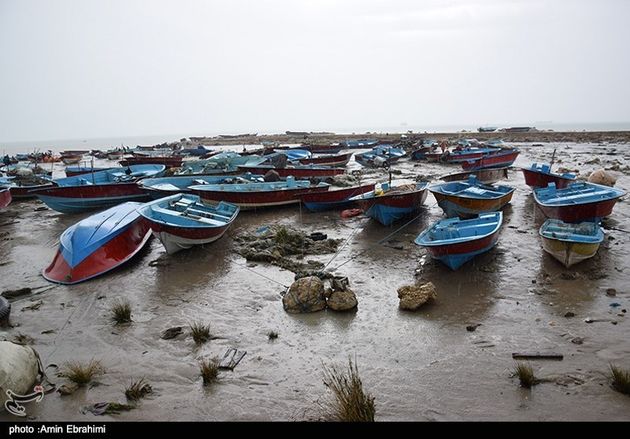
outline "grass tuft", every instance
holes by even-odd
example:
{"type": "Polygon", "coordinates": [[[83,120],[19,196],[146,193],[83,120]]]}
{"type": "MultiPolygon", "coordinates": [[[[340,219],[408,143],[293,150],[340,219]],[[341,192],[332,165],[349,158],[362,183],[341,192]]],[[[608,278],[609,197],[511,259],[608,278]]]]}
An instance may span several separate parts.
{"type": "Polygon", "coordinates": [[[203,380],[204,385],[209,385],[216,381],[218,377],[219,365],[219,361],[216,357],[211,359],[203,359],[200,363],[200,369],[203,380]]]}
{"type": "Polygon", "coordinates": [[[132,381],[129,386],[125,388],[125,394],[126,398],[130,401],[137,401],[154,391],[151,386],[144,378],[137,381],[132,381]]]}
{"type": "Polygon", "coordinates": [[[132,321],[131,317],[132,309],[131,304],[125,300],[121,300],[123,301],[118,301],[112,305],[111,310],[110,308],[111,319],[116,325],[129,323],[132,321]]]}
{"type": "Polygon", "coordinates": [[[83,386],[91,382],[95,377],[104,374],[104,369],[99,361],[92,360],[87,363],[82,363],[75,361],[69,362],[64,365],[59,375],[80,386],[83,386]]]}
{"type": "Polygon", "coordinates": [[[341,370],[335,366],[328,367],[324,366],[324,375],[323,382],[332,392],[332,397],[323,405],[324,415],[329,420],[345,422],[374,422],[375,412],[375,398],[364,391],[362,382],[360,378],[357,366],[349,359],[348,370],[341,370]]]}
{"type": "Polygon", "coordinates": [[[269,331],[267,334],[269,340],[274,340],[278,338],[279,334],[275,331],[269,331]]]}
{"type": "Polygon", "coordinates": [[[529,364],[518,362],[514,370],[514,374],[519,378],[520,386],[526,388],[530,388],[538,382],[535,376],[532,368],[529,364]]]}
{"type": "Polygon", "coordinates": [[[195,343],[199,345],[205,343],[211,338],[210,329],[209,325],[204,325],[200,323],[191,323],[190,328],[191,334],[195,343]]]}
{"type": "Polygon", "coordinates": [[[619,392],[626,395],[630,395],[630,371],[622,369],[611,364],[610,366],[611,372],[611,384],[614,389],[619,392]]]}

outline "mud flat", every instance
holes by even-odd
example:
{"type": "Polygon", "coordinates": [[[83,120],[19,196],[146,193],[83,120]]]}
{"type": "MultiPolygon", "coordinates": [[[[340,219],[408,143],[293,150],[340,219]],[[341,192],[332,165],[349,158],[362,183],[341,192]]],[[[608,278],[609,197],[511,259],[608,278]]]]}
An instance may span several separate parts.
{"type": "MultiPolygon", "coordinates": [[[[430,194],[421,216],[380,245],[378,242],[395,231],[405,222],[386,227],[361,216],[342,219],[338,212],[309,213],[299,207],[241,213],[228,236],[205,248],[196,248],[169,257],[156,239],[130,264],[109,274],[75,286],[56,286],[48,283],[39,274],[55,256],[59,234],[86,215],[63,215],[47,209],[35,200],[12,204],[0,213],[0,292],[28,287],[30,292],[11,298],[13,328],[0,329],[0,338],[30,337],[45,365],[99,359],[106,373],[67,397],[51,392],[41,402],[26,406],[30,417],[39,420],[301,420],[327,392],[322,382],[322,363],[346,365],[349,355],[356,359],[364,386],[376,398],[376,420],[630,420],[630,398],[611,389],[607,378],[610,363],[630,368],[630,318],[622,310],[630,308],[630,205],[627,197],[616,205],[612,216],[603,221],[607,236],[596,256],[567,270],[542,250],[537,231],[544,219],[519,171],[512,170],[506,183],[517,188],[511,204],[504,210],[504,225],[498,245],[455,272],[428,258],[412,241],[429,224],[443,216],[430,194]],[[294,280],[294,273],[263,262],[249,263],[238,254],[234,237],[262,226],[287,225],[305,232],[325,232],[329,238],[348,240],[331,262],[332,254],[309,255],[306,258],[324,263],[336,273],[348,277],[360,303],[356,311],[339,313],[327,310],[311,314],[286,314],[280,293],[294,280]],[[107,401],[125,402],[124,390],[132,380],[144,378],[154,390],[132,410],[98,417],[81,410],[84,406],[107,401]],[[563,361],[530,360],[536,375],[547,379],[530,390],[519,387],[518,379],[512,376],[514,352],[546,352],[563,354],[563,361]],[[216,383],[205,387],[198,369],[201,358],[222,357],[228,348],[248,351],[234,371],[220,371],[216,383]],[[420,281],[436,285],[437,299],[414,312],[399,310],[397,288],[420,281]],[[113,326],[109,308],[120,298],[131,303],[133,323],[113,326]],[[187,324],[194,322],[209,324],[212,338],[197,345],[191,338],[187,324]],[[165,329],[182,326],[182,333],[166,340],[161,337],[165,329]]],[[[521,153],[515,165],[549,160],[556,147],[556,166],[578,171],[586,177],[593,169],[608,168],[618,177],[617,186],[630,191],[628,134],[588,133],[591,143],[546,137],[547,145],[532,147],[529,143],[542,141],[539,136],[561,136],[563,133],[519,133],[521,153]]],[[[402,161],[394,166],[401,173],[395,177],[434,178],[460,169],[440,164],[402,161]]],[[[50,380],[63,383],[49,368],[50,380]]],[[[511,139],[499,132],[488,136],[511,139]]],[[[0,420],[15,419],[0,412],[0,420]]],[[[465,135],[484,139],[478,132],[465,135]]],[[[352,161],[349,170],[360,167],[352,161]]]]}

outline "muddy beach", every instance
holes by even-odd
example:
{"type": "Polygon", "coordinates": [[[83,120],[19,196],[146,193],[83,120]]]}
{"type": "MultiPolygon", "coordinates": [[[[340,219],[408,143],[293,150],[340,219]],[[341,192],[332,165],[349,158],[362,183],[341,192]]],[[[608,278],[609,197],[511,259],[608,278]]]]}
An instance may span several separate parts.
{"type": "MultiPolygon", "coordinates": [[[[603,222],[606,238],[596,256],[567,270],[542,250],[537,230],[544,220],[520,171],[513,169],[504,183],[518,188],[506,210],[499,245],[454,272],[430,258],[412,240],[443,213],[429,194],[423,214],[400,231],[405,220],[387,228],[363,216],[343,219],[338,212],[310,213],[297,207],[241,213],[227,236],[211,245],[167,256],[160,242],[154,238],[146,250],[122,269],[75,286],[49,284],[40,274],[56,253],[58,236],[70,225],[88,215],[57,214],[36,200],[13,203],[0,213],[0,292],[30,287],[33,293],[12,298],[11,329],[0,329],[0,339],[27,335],[47,366],[73,360],[99,359],[106,370],[96,384],[64,397],[50,392],[41,403],[29,403],[28,416],[39,421],[162,420],[305,420],[327,392],[322,382],[322,364],[345,364],[349,355],[356,359],[365,388],[376,397],[376,420],[630,420],[630,398],[611,389],[607,375],[610,363],[630,368],[629,316],[620,310],[630,308],[630,205],[627,197],[617,204],[612,215],[603,222]],[[332,254],[307,256],[348,277],[359,301],[358,310],[347,313],[288,314],[283,310],[281,294],[294,278],[294,273],[262,262],[249,263],[236,252],[235,235],[278,223],[348,241],[331,263],[332,254]],[[133,410],[101,417],[82,413],[83,406],[106,401],[125,402],[124,387],[140,377],[149,381],[155,391],[133,410]],[[549,379],[527,391],[512,374],[514,352],[551,352],[563,354],[563,361],[530,361],[537,375],[549,379]],[[223,355],[230,347],[248,352],[233,371],[220,371],[217,384],[204,388],[198,366],[199,359],[223,355]],[[432,282],[437,288],[437,300],[415,312],[399,311],[396,288],[416,282],[432,282]],[[114,327],[108,317],[110,306],[119,298],[127,298],[133,306],[133,324],[114,327]],[[210,324],[213,339],[197,348],[186,329],[190,322],[210,324]],[[169,340],[159,338],[164,329],[183,325],[183,334],[169,340]],[[268,332],[277,331],[278,339],[269,340],[268,332]]],[[[630,144],[568,143],[564,140],[539,146],[515,143],[522,151],[514,166],[549,160],[556,147],[556,168],[578,170],[581,177],[605,167],[618,177],[617,187],[630,191],[630,144]]],[[[396,164],[397,178],[431,178],[461,170],[458,166],[404,160],[396,164]]],[[[50,380],[59,384],[64,381],[48,368],[50,380]]],[[[3,412],[0,420],[16,420],[3,412]]],[[[361,168],[352,160],[347,169],[361,168]]]]}

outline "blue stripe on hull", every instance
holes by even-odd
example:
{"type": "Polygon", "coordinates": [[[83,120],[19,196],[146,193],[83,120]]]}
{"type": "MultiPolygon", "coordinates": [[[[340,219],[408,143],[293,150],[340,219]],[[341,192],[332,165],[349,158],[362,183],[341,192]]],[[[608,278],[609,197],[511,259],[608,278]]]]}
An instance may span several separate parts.
{"type": "Polygon", "coordinates": [[[129,201],[144,201],[150,198],[145,194],[138,194],[136,195],[128,195],[120,197],[90,198],[67,198],[38,195],[38,198],[53,210],[63,213],[79,213],[90,210],[104,209],[110,207],[129,201]]]}
{"type": "Polygon", "coordinates": [[[472,259],[478,255],[486,252],[493,248],[497,243],[497,238],[490,245],[486,247],[473,252],[467,253],[465,254],[447,255],[437,258],[439,260],[453,270],[457,270],[459,268],[464,264],[472,259]]]}
{"type": "Polygon", "coordinates": [[[443,198],[438,204],[449,218],[456,217],[466,217],[475,216],[483,212],[496,211],[501,210],[505,204],[501,206],[497,209],[489,210],[486,209],[482,210],[478,210],[466,208],[459,205],[451,202],[443,198]]]}
{"type": "Polygon", "coordinates": [[[416,207],[402,208],[381,205],[379,204],[375,204],[364,213],[368,216],[378,221],[382,224],[386,226],[390,225],[394,222],[412,213],[418,209],[416,207]]]}
{"type": "Polygon", "coordinates": [[[354,203],[350,201],[342,201],[338,202],[303,202],[304,206],[310,211],[315,212],[330,210],[341,209],[352,205],[354,203]]]}

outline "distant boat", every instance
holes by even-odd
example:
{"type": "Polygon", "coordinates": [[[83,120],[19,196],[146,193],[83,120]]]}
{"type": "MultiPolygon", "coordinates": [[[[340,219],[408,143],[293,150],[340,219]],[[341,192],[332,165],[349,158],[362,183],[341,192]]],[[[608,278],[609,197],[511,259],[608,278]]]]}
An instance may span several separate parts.
{"type": "Polygon", "coordinates": [[[503,216],[501,211],[489,213],[482,213],[476,218],[469,219],[451,218],[438,221],[424,231],[416,238],[415,243],[420,246],[424,247],[432,258],[439,260],[453,270],[457,270],[464,264],[478,255],[488,251],[496,245],[502,224],[503,216]]]}
{"type": "Polygon", "coordinates": [[[146,165],[163,165],[167,168],[176,167],[182,167],[183,157],[181,156],[143,156],[137,155],[137,156],[124,159],[119,162],[121,166],[146,165]]]}
{"type": "Polygon", "coordinates": [[[183,155],[198,156],[203,156],[210,153],[214,152],[215,151],[211,148],[203,145],[198,145],[194,148],[186,148],[179,151],[179,153],[183,155]]]}
{"type": "Polygon", "coordinates": [[[292,176],[298,179],[321,178],[332,177],[336,175],[341,175],[345,173],[345,168],[340,168],[309,165],[300,165],[288,166],[283,168],[279,168],[268,165],[238,165],[238,171],[244,173],[248,172],[253,174],[264,175],[268,172],[273,170],[281,177],[287,177],[292,176]]]}
{"type": "MultiPolygon", "coordinates": [[[[87,174],[93,172],[98,172],[107,170],[112,169],[116,169],[111,167],[100,167],[78,166],[67,166],[64,170],[67,177],[71,177],[79,175],[87,174]]],[[[122,168],[117,167],[117,168],[122,170],[122,168]]]]}
{"type": "Polygon", "coordinates": [[[120,151],[115,151],[117,152],[110,152],[106,153],[106,158],[109,160],[116,161],[120,160],[124,156],[124,152],[120,151]]]}
{"type": "Polygon", "coordinates": [[[55,186],[52,179],[46,176],[32,176],[25,179],[18,177],[7,177],[2,183],[3,186],[10,190],[11,196],[13,200],[35,198],[36,196],[32,191],[39,189],[47,188],[55,186]]]}
{"type": "Polygon", "coordinates": [[[359,139],[355,140],[346,140],[339,143],[342,148],[354,148],[358,149],[367,148],[371,148],[378,145],[379,141],[376,139],[359,139]]]}
{"type": "Polygon", "coordinates": [[[473,171],[469,171],[445,175],[440,177],[441,180],[450,182],[453,181],[459,181],[468,180],[469,175],[474,175],[477,179],[479,181],[484,184],[493,184],[503,179],[508,179],[508,167],[503,168],[498,168],[484,169],[473,171]]]}
{"type": "Polygon", "coordinates": [[[483,156],[483,157],[462,162],[462,168],[465,170],[472,170],[494,168],[508,167],[512,165],[520,153],[519,149],[507,149],[499,152],[483,156]]]}
{"type": "Polygon", "coordinates": [[[462,163],[470,160],[479,159],[486,156],[497,153],[502,150],[499,148],[472,146],[461,146],[452,150],[443,152],[442,151],[426,153],[425,158],[429,161],[433,162],[438,161],[450,163],[462,163]]]}
{"type": "Polygon", "coordinates": [[[432,185],[429,189],[436,199],[439,205],[448,217],[458,217],[465,218],[478,215],[485,212],[493,212],[501,209],[510,202],[515,189],[509,186],[491,185],[487,185],[480,182],[474,175],[470,175],[467,181],[458,181],[432,185]]]}
{"type": "Polygon", "coordinates": [[[401,148],[394,147],[389,145],[380,145],[367,152],[359,154],[355,154],[355,161],[364,166],[369,167],[383,167],[391,164],[397,161],[405,155],[405,151],[401,148]]]}
{"type": "Polygon", "coordinates": [[[303,165],[311,165],[330,166],[334,167],[345,166],[350,160],[353,154],[352,152],[348,152],[350,153],[335,155],[323,155],[309,158],[299,159],[298,162],[303,165]]]}
{"type": "Polygon", "coordinates": [[[147,195],[136,183],[140,178],[153,177],[161,174],[166,168],[162,165],[137,165],[126,168],[118,168],[82,175],[54,180],[55,186],[31,191],[37,197],[52,209],[64,213],[77,213],[89,210],[102,209],[128,201],[142,201],[149,199],[147,195]]]}
{"type": "Polygon", "coordinates": [[[569,173],[560,174],[551,172],[551,166],[548,164],[540,164],[534,163],[528,168],[521,168],[527,185],[533,188],[542,188],[547,187],[549,183],[555,183],[557,188],[564,188],[576,181],[576,175],[569,173]]]}
{"type": "Polygon", "coordinates": [[[309,150],[312,154],[336,154],[340,152],[342,148],[340,144],[314,144],[308,145],[306,144],[301,146],[303,147],[301,148],[309,150]]]}
{"type": "Polygon", "coordinates": [[[427,183],[423,182],[412,184],[398,184],[382,183],[372,191],[352,197],[348,200],[355,202],[364,212],[368,216],[386,226],[390,225],[396,221],[419,211],[427,196],[427,183]]]}
{"type": "Polygon", "coordinates": [[[6,188],[0,188],[0,209],[6,208],[11,202],[12,200],[10,189],[6,188]]]}
{"type": "Polygon", "coordinates": [[[510,127],[503,130],[506,132],[513,132],[511,133],[520,132],[526,132],[537,131],[535,127],[510,127]]]}
{"type": "Polygon", "coordinates": [[[199,196],[186,194],[177,194],[142,205],[138,210],[148,223],[153,233],[162,243],[169,254],[198,245],[208,244],[217,240],[223,236],[237,216],[240,210],[238,206],[224,202],[212,205],[203,204],[199,196]]]}
{"type": "Polygon", "coordinates": [[[141,203],[127,202],[90,216],[82,220],[65,230],[61,236],[59,248],[52,262],[43,272],[43,277],[52,282],[64,284],[74,284],[91,279],[112,270],[129,260],[141,250],[151,236],[151,230],[148,223],[141,217],[137,210],[141,203]]]}
{"type": "Polygon", "coordinates": [[[217,202],[222,201],[238,205],[242,209],[250,209],[281,206],[299,203],[301,194],[328,191],[329,185],[323,182],[312,186],[309,180],[297,180],[292,177],[287,177],[286,181],[257,183],[193,185],[189,187],[192,193],[201,197],[205,201],[217,202]]]}
{"type": "Polygon", "coordinates": [[[66,165],[68,165],[80,163],[83,158],[83,155],[68,155],[66,156],[62,156],[61,161],[66,165]]]}
{"type": "Polygon", "coordinates": [[[543,249],[552,256],[563,264],[567,268],[584,260],[594,256],[604,238],[604,234],[598,222],[585,222],[574,224],[566,223],[562,221],[554,219],[549,219],[544,222],[539,231],[542,241],[543,249]]]}
{"type": "Polygon", "coordinates": [[[183,175],[166,177],[148,178],[140,180],[138,184],[153,200],[180,193],[192,193],[188,188],[193,185],[216,184],[248,183],[251,182],[264,182],[263,176],[256,176],[252,174],[243,174],[239,175],[183,175]]]}
{"type": "Polygon", "coordinates": [[[349,199],[355,196],[361,194],[374,190],[375,184],[368,184],[364,185],[340,189],[331,190],[324,192],[318,192],[300,195],[301,201],[307,209],[314,212],[318,212],[328,210],[347,208],[355,203],[349,199]]]}
{"type": "Polygon", "coordinates": [[[480,132],[493,132],[497,130],[499,128],[497,127],[479,127],[478,130],[480,132]]]}
{"type": "Polygon", "coordinates": [[[534,198],[538,206],[546,217],[573,223],[600,219],[610,215],[618,199],[625,195],[625,191],[616,188],[585,182],[577,182],[570,184],[565,188],[559,189],[552,182],[545,188],[534,189],[534,198]]]}
{"type": "Polygon", "coordinates": [[[435,146],[431,145],[424,145],[414,150],[413,150],[410,156],[411,160],[427,160],[427,154],[429,154],[433,152],[435,148],[435,146]]]}

